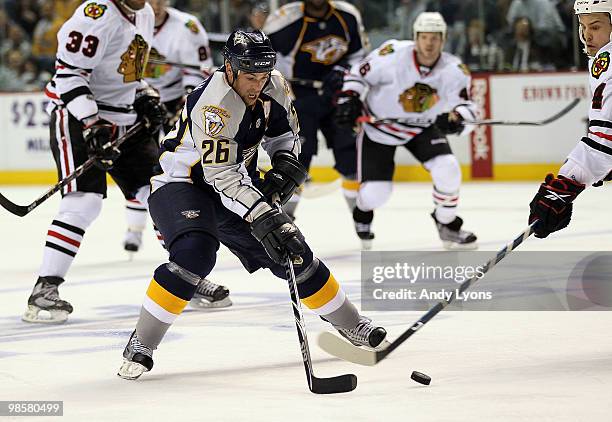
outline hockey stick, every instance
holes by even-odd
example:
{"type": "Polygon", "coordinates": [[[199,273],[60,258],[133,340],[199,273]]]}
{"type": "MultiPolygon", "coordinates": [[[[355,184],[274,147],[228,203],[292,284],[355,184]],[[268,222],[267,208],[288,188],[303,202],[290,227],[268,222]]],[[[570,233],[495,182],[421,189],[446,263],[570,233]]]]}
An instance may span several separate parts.
{"type": "MultiPolygon", "coordinates": [[[[485,120],[480,120],[464,121],[463,123],[467,125],[493,125],[516,126],[542,126],[554,122],[569,112],[580,102],[580,98],[576,98],[557,113],[543,120],[537,121],[517,121],[495,120],[491,119],[485,120]]],[[[434,124],[434,120],[406,119],[376,119],[371,116],[360,116],[356,121],[360,123],[383,124],[388,124],[397,123],[409,125],[426,126],[434,124]]]]}
{"type": "MultiPolygon", "coordinates": [[[[22,206],[14,203],[6,198],[0,192],[0,205],[13,214],[22,217],[26,215],[43,203],[50,197],[65,186],[78,177],[91,167],[97,159],[96,157],[90,157],[88,160],[74,170],[74,171],[44,193],[38,198],[30,204],[22,206]]],[[[110,141],[112,147],[118,147],[126,140],[132,136],[144,126],[144,122],[139,122],[133,126],[123,135],[111,143],[110,141]]]]}
{"type": "MultiPolygon", "coordinates": [[[[459,288],[452,292],[448,300],[439,302],[435,305],[409,328],[402,333],[399,337],[382,350],[368,350],[356,347],[330,333],[325,332],[320,335],[318,339],[319,346],[328,353],[347,361],[362,365],[372,366],[377,364],[384,359],[398,347],[419,330],[436,315],[454,301],[458,294],[463,293],[481,278],[476,276],[460,284],[459,288]]],[[[513,250],[515,249],[533,233],[534,227],[537,221],[531,224],[516,238],[497,253],[495,257],[488,261],[483,267],[481,277],[490,270],[513,250]]]]}
{"type": "Polygon", "coordinates": [[[308,384],[310,391],[316,394],[329,394],[349,392],[355,389],[357,385],[357,377],[353,374],[346,374],[328,378],[319,378],[314,375],[303,315],[297,292],[297,287],[293,265],[291,258],[287,256],[286,270],[293,311],[295,319],[302,357],[306,373],[308,384]]]}
{"type": "Polygon", "coordinates": [[[324,183],[309,183],[305,184],[300,196],[309,199],[322,197],[330,194],[334,192],[339,189],[342,185],[342,177],[339,177],[334,180],[330,182],[324,183]]]}

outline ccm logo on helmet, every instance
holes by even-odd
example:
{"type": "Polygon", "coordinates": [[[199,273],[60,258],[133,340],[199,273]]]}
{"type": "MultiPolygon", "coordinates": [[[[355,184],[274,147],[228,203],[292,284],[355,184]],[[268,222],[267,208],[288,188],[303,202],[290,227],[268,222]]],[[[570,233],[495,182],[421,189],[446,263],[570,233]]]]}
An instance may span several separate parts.
{"type": "Polygon", "coordinates": [[[267,60],[265,61],[258,61],[254,62],[254,66],[260,67],[269,66],[271,65],[271,61],[267,60]]]}

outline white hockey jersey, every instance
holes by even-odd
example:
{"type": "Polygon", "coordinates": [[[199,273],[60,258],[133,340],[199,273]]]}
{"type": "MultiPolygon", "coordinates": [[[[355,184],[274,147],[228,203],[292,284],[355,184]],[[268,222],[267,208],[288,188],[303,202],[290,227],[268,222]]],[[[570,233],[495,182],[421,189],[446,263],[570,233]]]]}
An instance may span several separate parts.
{"type": "Polygon", "coordinates": [[[131,16],[125,15],[113,0],[96,0],[83,3],[63,25],[57,34],[58,44],[55,74],[47,86],[45,92],[54,105],[65,106],[72,115],[80,120],[98,114],[102,118],[119,125],[129,125],[135,122],[136,114],[133,110],[136,89],[140,86],[153,36],[154,20],[153,10],[148,4],[131,16]]]}
{"type": "Polygon", "coordinates": [[[259,143],[271,158],[279,150],[291,151],[297,157],[300,151],[298,118],[289,95],[289,86],[278,71],[273,71],[269,80],[253,109],[247,107],[242,99],[226,81],[223,71],[219,70],[188,95],[186,103],[174,128],[162,139],[159,162],[164,173],[151,178],[153,192],[167,183],[179,182],[192,183],[212,193],[223,205],[249,222],[271,209],[264,197],[254,184],[259,178],[257,167],[257,156],[259,143]]]}
{"type": "MultiPolygon", "coordinates": [[[[213,65],[209,45],[208,35],[203,27],[196,17],[168,6],[166,20],[155,29],[153,43],[149,59],[155,59],[172,62],[198,65],[204,69],[210,69],[213,65]]],[[[159,91],[162,102],[172,101],[184,95],[186,87],[194,87],[203,82],[211,73],[159,64],[148,64],[145,74],[147,82],[159,91]]]]}
{"type": "Polygon", "coordinates": [[[589,62],[589,81],[591,96],[591,102],[589,106],[589,124],[587,133],[570,153],[567,160],[558,173],[581,183],[589,185],[605,178],[612,169],[612,71],[610,65],[612,50],[612,42],[604,46],[589,62]]]}
{"type": "MultiPolygon", "coordinates": [[[[454,110],[467,120],[474,120],[477,115],[477,107],[469,98],[471,78],[467,69],[456,56],[443,52],[439,59],[427,73],[423,73],[417,61],[414,41],[389,40],[373,51],[361,62],[353,66],[343,85],[343,90],[351,90],[359,93],[368,113],[377,119],[405,119],[419,121],[433,121],[439,114],[454,110]]],[[[391,124],[365,124],[364,129],[369,138],[382,144],[393,145],[402,145],[421,133],[428,124],[410,125],[395,123],[391,124]]],[[[474,129],[467,126],[462,135],[474,129]]]]}

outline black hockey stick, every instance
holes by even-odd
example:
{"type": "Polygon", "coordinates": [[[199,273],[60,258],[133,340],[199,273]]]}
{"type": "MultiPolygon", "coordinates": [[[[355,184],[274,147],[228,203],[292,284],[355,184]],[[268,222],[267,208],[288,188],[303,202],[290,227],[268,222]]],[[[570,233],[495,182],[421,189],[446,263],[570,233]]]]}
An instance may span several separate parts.
{"type": "MultiPolygon", "coordinates": [[[[495,120],[491,119],[485,120],[478,120],[464,121],[463,123],[467,125],[494,125],[517,126],[542,126],[553,122],[565,115],[575,107],[580,102],[580,98],[576,98],[570,102],[570,103],[557,113],[543,120],[537,121],[517,121],[495,120]]],[[[426,126],[434,124],[434,120],[404,119],[377,119],[371,116],[360,116],[356,121],[360,123],[383,124],[390,124],[395,123],[419,126],[426,126]]]]}
{"type": "Polygon", "coordinates": [[[349,392],[355,389],[357,385],[357,377],[353,374],[346,374],[328,378],[319,378],[314,375],[305,326],[300,303],[297,292],[297,287],[292,260],[288,256],[286,266],[287,278],[297,330],[301,352],[310,391],[317,394],[329,394],[349,392]]]}
{"type": "Polygon", "coordinates": [[[497,253],[495,257],[490,260],[483,266],[482,275],[474,277],[462,283],[450,296],[448,300],[439,302],[435,305],[417,321],[386,347],[377,351],[358,348],[339,338],[329,333],[323,333],[319,336],[318,343],[320,347],[328,353],[347,361],[362,365],[372,366],[377,364],[384,359],[397,348],[452,302],[456,299],[457,295],[464,292],[479,280],[486,273],[490,270],[513,250],[515,249],[533,233],[534,227],[537,221],[531,224],[516,238],[497,253]]]}
{"type": "MultiPolygon", "coordinates": [[[[28,214],[65,186],[78,177],[91,167],[97,159],[96,157],[90,157],[88,160],[74,170],[74,171],[44,193],[38,198],[30,204],[22,206],[14,203],[5,197],[0,192],[0,205],[13,214],[22,217],[28,214]]],[[[142,121],[133,126],[123,135],[114,141],[112,143],[112,147],[118,147],[126,140],[140,130],[145,125],[142,121]]]]}

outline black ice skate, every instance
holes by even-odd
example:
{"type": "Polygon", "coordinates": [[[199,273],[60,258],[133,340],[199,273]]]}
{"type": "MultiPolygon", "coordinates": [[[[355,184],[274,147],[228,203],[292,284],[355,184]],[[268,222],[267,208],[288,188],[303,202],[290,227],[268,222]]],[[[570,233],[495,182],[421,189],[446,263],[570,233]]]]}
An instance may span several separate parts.
{"type": "Polygon", "coordinates": [[[196,292],[190,303],[191,307],[198,309],[225,308],[231,306],[232,302],[229,296],[229,290],[224,286],[216,284],[206,279],[202,279],[197,286],[196,292]]]}
{"type": "Polygon", "coordinates": [[[445,224],[438,222],[435,216],[435,211],[431,215],[435,223],[439,233],[440,239],[442,240],[444,248],[448,250],[455,250],[459,249],[466,250],[472,250],[478,248],[476,235],[474,233],[467,231],[461,229],[463,221],[460,217],[456,217],[452,222],[445,224]]]}
{"type": "Polygon", "coordinates": [[[121,378],[130,380],[134,380],[140,377],[143,373],[151,370],[153,366],[153,361],[152,356],[153,350],[141,343],[138,338],[135,330],[134,330],[123,352],[124,360],[117,374],[121,378]]]}
{"type": "Polygon", "coordinates": [[[375,237],[371,230],[374,213],[373,211],[363,211],[356,206],[353,210],[353,219],[355,227],[356,232],[361,241],[363,250],[370,250],[372,246],[372,242],[375,237]]]}
{"type": "Polygon", "coordinates": [[[142,231],[136,231],[128,230],[126,233],[123,245],[125,251],[132,253],[138,252],[142,244],[142,231]]]}
{"type": "Polygon", "coordinates": [[[385,329],[381,327],[377,327],[373,325],[371,319],[364,316],[361,316],[357,325],[352,329],[348,330],[335,327],[341,335],[348,340],[355,346],[364,346],[370,348],[376,348],[382,345],[387,333],[385,329]]]}
{"type": "Polygon", "coordinates": [[[59,277],[54,277],[49,276],[45,277],[39,277],[28,300],[28,307],[22,317],[23,322],[38,323],[57,324],[64,323],[73,309],[72,305],[59,297],[58,287],[64,280],[59,277]]]}
{"type": "Polygon", "coordinates": [[[374,233],[371,230],[371,224],[369,224],[354,222],[356,232],[361,241],[361,245],[363,250],[370,250],[372,247],[373,240],[375,237],[374,233]]]}

